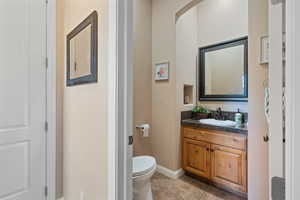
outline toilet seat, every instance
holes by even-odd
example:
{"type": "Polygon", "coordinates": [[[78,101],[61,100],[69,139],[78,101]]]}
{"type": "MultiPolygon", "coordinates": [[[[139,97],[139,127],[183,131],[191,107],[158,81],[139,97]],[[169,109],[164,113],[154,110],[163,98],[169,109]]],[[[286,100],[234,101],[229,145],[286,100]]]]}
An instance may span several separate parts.
{"type": "Polygon", "coordinates": [[[133,157],[133,177],[141,176],[145,175],[150,172],[154,169],[156,168],[156,162],[154,158],[149,156],[139,156],[137,157],[133,157]]]}

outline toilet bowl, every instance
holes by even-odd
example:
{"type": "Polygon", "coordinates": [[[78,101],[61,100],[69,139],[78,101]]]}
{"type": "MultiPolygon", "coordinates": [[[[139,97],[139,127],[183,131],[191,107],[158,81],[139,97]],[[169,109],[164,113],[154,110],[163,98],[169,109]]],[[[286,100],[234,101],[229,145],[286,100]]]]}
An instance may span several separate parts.
{"type": "Polygon", "coordinates": [[[139,156],[137,157],[133,157],[133,186],[133,194],[134,200],[153,200],[152,190],[151,185],[151,178],[155,172],[156,168],[156,159],[150,156],[139,156]]]}

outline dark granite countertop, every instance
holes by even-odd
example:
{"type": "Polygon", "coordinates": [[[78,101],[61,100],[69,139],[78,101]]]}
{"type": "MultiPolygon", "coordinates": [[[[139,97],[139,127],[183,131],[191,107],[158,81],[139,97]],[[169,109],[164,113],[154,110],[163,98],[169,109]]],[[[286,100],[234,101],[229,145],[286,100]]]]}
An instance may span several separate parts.
{"type": "Polygon", "coordinates": [[[181,121],[182,126],[183,125],[190,126],[198,128],[203,128],[215,130],[224,131],[226,132],[227,131],[229,132],[241,134],[248,135],[248,131],[247,126],[246,124],[241,125],[243,126],[227,127],[219,126],[204,124],[199,121],[200,120],[190,119],[185,119],[181,121]]]}

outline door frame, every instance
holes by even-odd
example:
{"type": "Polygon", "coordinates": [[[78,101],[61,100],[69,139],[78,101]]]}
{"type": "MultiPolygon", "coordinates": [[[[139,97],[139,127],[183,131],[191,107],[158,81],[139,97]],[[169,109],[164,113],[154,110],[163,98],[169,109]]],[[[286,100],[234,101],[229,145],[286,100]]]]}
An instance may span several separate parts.
{"type": "Polygon", "coordinates": [[[132,171],[132,146],[128,145],[129,139],[133,132],[133,116],[132,112],[133,92],[132,60],[133,38],[133,0],[111,0],[108,2],[109,22],[109,38],[108,43],[109,47],[108,82],[108,144],[108,200],[132,200],[132,181],[131,177],[132,171]]]}
{"type": "Polygon", "coordinates": [[[46,94],[47,98],[46,117],[48,124],[48,129],[46,138],[47,142],[46,153],[46,185],[48,194],[46,198],[48,200],[56,200],[56,94],[56,34],[56,0],[44,0],[47,4],[47,42],[46,47],[48,64],[47,71],[47,83],[46,94]]]}
{"type": "Polygon", "coordinates": [[[300,152],[300,148],[297,144],[300,140],[300,139],[297,133],[300,131],[300,117],[297,111],[299,111],[299,102],[297,106],[297,103],[300,99],[300,82],[298,77],[296,73],[300,73],[299,69],[300,57],[299,59],[300,51],[300,42],[297,37],[300,32],[300,25],[299,14],[296,13],[300,8],[299,0],[286,0],[286,68],[286,145],[285,158],[286,166],[285,164],[286,186],[286,199],[295,200],[300,198],[300,191],[296,189],[300,187],[299,173],[300,161],[299,155],[298,157],[296,153],[300,152]]]}

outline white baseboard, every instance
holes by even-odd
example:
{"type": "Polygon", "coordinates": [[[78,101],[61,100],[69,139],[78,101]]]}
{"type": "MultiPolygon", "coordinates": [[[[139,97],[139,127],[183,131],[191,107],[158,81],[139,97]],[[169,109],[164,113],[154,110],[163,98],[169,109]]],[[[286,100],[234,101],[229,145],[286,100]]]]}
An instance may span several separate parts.
{"type": "Polygon", "coordinates": [[[184,175],[184,170],[182,169],[180,169],[176,171],[171,170],[160,165],[159,166],[158,164],[157,169],[156,171],[168,177],[173,179],[177,179],[184,175]]]}

